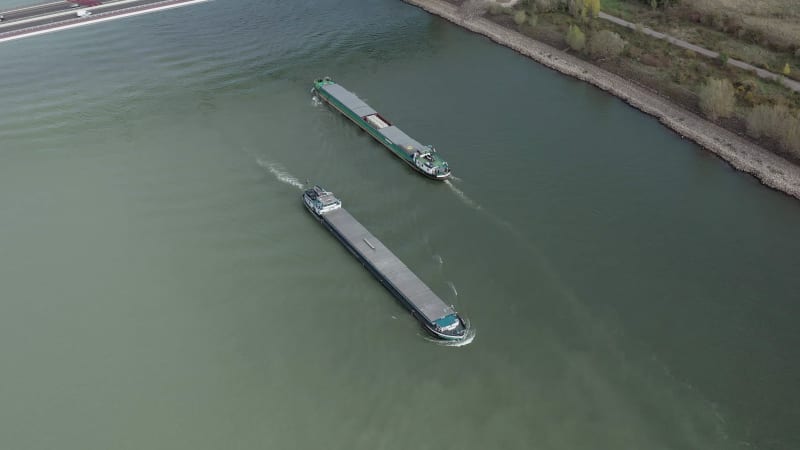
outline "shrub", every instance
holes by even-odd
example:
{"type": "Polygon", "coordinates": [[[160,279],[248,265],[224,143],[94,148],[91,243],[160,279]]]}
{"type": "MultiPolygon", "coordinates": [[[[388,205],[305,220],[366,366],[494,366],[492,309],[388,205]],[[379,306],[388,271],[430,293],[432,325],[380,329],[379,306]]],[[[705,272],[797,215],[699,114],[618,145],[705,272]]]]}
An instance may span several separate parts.
{"type": "Polygon", "coordinates": [[[791,153],[796,157],[800,157],[800,122],[791,112],[788,108],[782,105],[759,105],[752,109],[748,114],[746,118],[747,130],[748,134],[757,138],[764,136],[769,137],[776,140],[783,149],[791,153]]]}
{"type": "Polygon", "coordinates": [[[585,18],[584,0],[568,0],[568,10],[571,15],[576,18],[585,18]]]}
{"type": "Polygon", "coordinates": [[[700,90],[699,95],[700,100],[699,105],[704,114],[713,120],[719,117],[729,117],[733,111],[735,100],[735,91],[730,81],[726,79],[715,79],[711,78],[700,90]]]}
{"type": "MultiPolygon", "coordinates": [[[[654,67],[664,67],[666,66],[661,59],[654,55],[650,54],[643,54],[640,59],[643,64],[654,67]]],[[[679,74],[683,75],[682,71],[678,70],[679,74]]],[[[678,79],[686,79],[683,77],[679,76],[678,79]]]]}
{"type": "Polygon", "coordinates": [[[738,34],[744,27],[744,23],[742,18],[738,15],[725,15],[723,18],[723,23],[722,27],[724,32],[729,34],[734,35],[738,34]]]}
{"type": "Polygon", "coordinates": [[[513,18],[514,22],[518,25],[522,25],[527,20],[527,16],[525,11],[518,11],[514,14],[513,18]]]}
{"type": "Polygon", "coordinates": [[[588,46],[588,50],[591,56],[596,59],[615,58],[621,54],[625,46],[625,41],[616,33],[606,30],[601,30],[601,31],[593,35],[588,46]]]}
{"type": "Polygon", "coordinates": [[[538,16],[532,14],[528,19],[528,23],[531,27],[535,27],[538,23],[538,16]]]}
{"type": "Polygon", "coordinates": [[[568,30],[566,34],[566,41],[569,46],[576,51],[581,51],[585,46],[585,35],[577,25],[571,25],[568,30]]]}
{"type": "Polygon", "coordinates": [[[506,12],[506,8],[496,3],[492,3],[489,7],[489,11],[488,9],[489,14],[494,15],[500,15],[506,12]]]}
{"type": "Polygon", "coordinates": [[[625,51],[628,56],[635,60],[639,60],[642,56],[644,53],[642,49],[638,47],[634,46],[631,45],[626,47],[625,51]]]}
{"type": "Polygon", "coordinates": [[[566,0],[534,0],[533,5],[539,13],[543,13],[557,11],[566,9],[567,5],[566,0]]]}
{"type": "Polygon", "coordinates": [[[787,151],[795,157],[800,159],[800,123],[796,118],[786,123],[786,127],[782,135],[781,143],[787,151]]]}
{"type": "Polygon", "coordinates": [[[781,114],[775,107],[768,105],[758,105],[749,111],[746,117],[747,134],[755,138],[759,138],[763,136],[772,134],[772,129],[776,120],[781,114]]]}
{"type": "Polygon", "coordinates": [[[783,75],[788,76],[790,75],[791,71],[791,69],[788,63],[787,62],[782,70],[783,75]]]}
{"type": "Polygon", "coordinates": [[[723,52],[721,52],[718,54],[718,58],[721,66],[725,66],[727,63],[729,58],[727,54],[723,52]]]}

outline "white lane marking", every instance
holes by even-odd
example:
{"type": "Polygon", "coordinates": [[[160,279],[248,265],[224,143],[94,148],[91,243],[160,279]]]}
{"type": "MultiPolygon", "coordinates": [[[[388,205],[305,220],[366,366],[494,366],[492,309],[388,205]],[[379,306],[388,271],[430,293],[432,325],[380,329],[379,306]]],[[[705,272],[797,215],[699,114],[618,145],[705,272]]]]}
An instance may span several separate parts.
{"type": "Polygon", "coordinates": [[[52,6],[54,5],[67,3],[69,2],[63,1],[57,1],[57,2],[35,5],[6,11],[2,11],[3,14],[17,13],[19,12],[26,11],[31,9],[35,9],[47,6],[52,6]]]}
{"type": "MultiPolygon", "coordinates": [[[[149,8],[123,13],[116,14],[112,16],[92,16],[79,22],[58,25],[42,30],[27,32],[22,32],[16,35],[5,37],[0,37],[0,42],[4,42],[31,36],[39,35],[57,31],[85,26],[107,21],[149,13],[163,10],[176,8],[194,4],[206,2],[211,0],[188,0],[183,2],[149,8]]],[[[111,11],[106,14],[114,14],[116,11],[111,11]]]]}

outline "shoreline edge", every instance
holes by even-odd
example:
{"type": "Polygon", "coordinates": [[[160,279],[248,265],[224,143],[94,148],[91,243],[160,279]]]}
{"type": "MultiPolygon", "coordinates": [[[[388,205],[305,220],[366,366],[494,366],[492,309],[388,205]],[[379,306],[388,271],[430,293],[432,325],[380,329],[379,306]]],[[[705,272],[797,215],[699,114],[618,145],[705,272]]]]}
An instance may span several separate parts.
{"type": "Polygon", "coordinates": [[[457,6],[442,0],[402,0],[408,4],[413,5],[470,31],[484,36],[558,72],[591,84],[619,98],[633,107],[656,118],[663,124],[680,135],[689,139],[720,157],[737,170],[751,174],[766,186],[800,199],[800,167],[781,157],[762,148],[746,139],[707,120],[632,82],[592,64],[480,16],[473,17],[462,13],[457,6]]]}

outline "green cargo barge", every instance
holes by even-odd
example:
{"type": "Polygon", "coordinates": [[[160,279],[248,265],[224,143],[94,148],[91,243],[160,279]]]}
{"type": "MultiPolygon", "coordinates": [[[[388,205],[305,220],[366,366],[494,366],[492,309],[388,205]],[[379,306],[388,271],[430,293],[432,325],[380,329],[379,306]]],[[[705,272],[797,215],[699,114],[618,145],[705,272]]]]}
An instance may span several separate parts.
{"type": "Polygon", "coordinates": [[[329,104],[347,117],[367,132],[415,170],[429,178],[437,180],[446,180],[450,175],[449,166],[433,147],[429,145],[422,145],[384,118],[380,114],[351,92],[327,78],[315,80],[313,91],[319,99],[329,104]]]}

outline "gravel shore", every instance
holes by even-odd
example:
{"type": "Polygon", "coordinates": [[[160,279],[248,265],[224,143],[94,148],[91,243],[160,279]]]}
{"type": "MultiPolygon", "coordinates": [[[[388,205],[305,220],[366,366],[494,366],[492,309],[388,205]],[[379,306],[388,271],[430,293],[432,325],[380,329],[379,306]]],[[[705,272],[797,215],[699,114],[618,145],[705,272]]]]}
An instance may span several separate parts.
{"type": "Polygon", "coordinates": [[[414,5],[523,54],[554,70],[590,83],[620,98],[632,106],[659,119],[662,123],[681,135],[692,140],[722,158],[738,170],[752,174],[765,185],[800,199],[800,167],[777,155],[766,150],[742,137],[706,120],[635,84],[594,65],[495,23],[476,14],[467,12],[443,0],[402,0],[414,5]]]}

